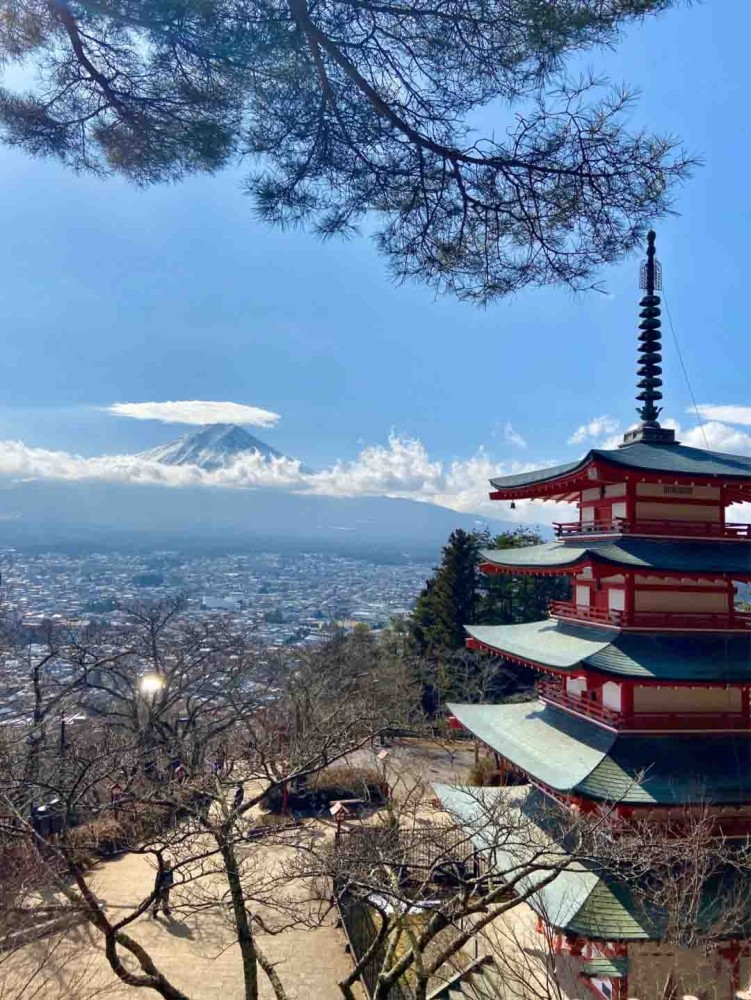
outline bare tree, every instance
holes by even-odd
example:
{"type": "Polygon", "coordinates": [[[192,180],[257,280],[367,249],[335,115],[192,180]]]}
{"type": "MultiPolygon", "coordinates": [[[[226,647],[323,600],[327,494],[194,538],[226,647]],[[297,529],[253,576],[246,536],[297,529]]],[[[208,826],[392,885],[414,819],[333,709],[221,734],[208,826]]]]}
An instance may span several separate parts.
{"type": "Polygon", "coordinates": [[[561,956],[555,928],[578,891],[583,871],[618,887],[651,939],[676,955],[657,992],[680,980],[681,957],[692,949],[698,959],[696,976],[683,978],[686,989],[703,976],[701,956],[716,954],[743,933],[749,910],[748,848],[724,840],[709,813],[688,812],[671,824],[623,823],[614,806],[588,816],[568,810],[531,787],[458,788],[448,795],[448,812],[438,813],[425,808],[433,793],[420,781],[411,781],[401,796],[397,788],[386,809],[373,820],[350,820],[335,844],[316,844],[298,856],[290,876],[318,880],[322,894],[332,881],[340,912],[354,939],[355,968],[339,985],[345,998],[352,1000],[357,980],[363,980],[372,999],[423,1000],[443,984],[482,971],[483,980],[472,984],[478,995],[495,996],[494,983],[503,982],[503,996],[520,1000],[560,1000],[576,984],[582,958],[561,956]]]}
{"type": "Polygon", "coordinates": [[[0,123],[4,140],[35,155],[53,155],[77,169],[122,173],[144,184],[220,168],[238,157],[253,158],[257,165],[246,183],[262,219],[283,226],[305,223],[323,236],[353,233],[366,216],[396,277],[416,277],[468,299],[488,300],[529,285],[563,282],[576,288],[588,286],[596,269],[632,250],[646,224],[669,209],[673,185],[686,176],[691,162],[671,136],[628,131],[625,120],[634,95],[591,78],[567,79],[565,61],[577,52],[615,43],[624,27],[672,7],[672,0],[578,0],[566,3],[530,3],[525,0],[412,0],[240,0],[186,0],[166,10],[161,0],[7,0],[0,26],[0,59],[36,69],[37,81],[26,90],[0,93],[0,123]],[[494,123],[479,133],[473,124],[480,108],[494,123]]]}
{"type": "MultiPolygon", "coordinates": [[[[306,656],[295,652],[273,658],[234,639],[222,647],[209,641],[223,633],[180,622],[179,610],[172,613],[139,611],[120,633],[122,656],[113,656],[113,635],[81,636],[68,648],[72,661],[98,665],[79,691],[93,714],[69,736],[64,755],[49,740],[35,755],[37,763],[31,776],[27,730],[20,728],[4,744],[0,788],[0,836],[8,846],[26,851],[38,863],[40,883],[54,888],[65,915],[82,917],[98,936],[111,970],[127,985],[152,988],[167,1000],[180,1000],[186,993],[166,976],[131,932],[133,922],[148,913],[158,899],[158,886],[114,918],[88,884],[89,858],[125,851],[149,857],[157,870],[168,858],[182,912],[211,909],[224,915],[241,954],[245,998],[257,1000],[259,971],[266,975],[280,1000],[286,995],[280,978],[257,941],[257,928],[268,934],[273,924],[262,915],[278,896],[278,882],[270,883],[258,858],[259,846],[276,832],[261,823],[257,808],[313,780],[321,771],[374,740],[379,732],[393,724],[409,695],[402,668],[362,636],[306,656]],[[161,681],[146,724],[133,706],[144,661],[161,681]],[[19,791],[50,805],[47,826],[19,805],[19,791]]],[[[282,926],[299,918],[283,903],[276,906],[282,926]]]]}

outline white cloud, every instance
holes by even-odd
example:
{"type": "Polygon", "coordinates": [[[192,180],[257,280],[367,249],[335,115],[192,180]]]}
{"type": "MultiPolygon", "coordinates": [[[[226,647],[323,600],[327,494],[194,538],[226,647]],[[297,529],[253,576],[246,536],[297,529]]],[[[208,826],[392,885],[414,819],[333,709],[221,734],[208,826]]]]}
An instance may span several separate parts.
{"type": "Polygon", "coordinates": [[[217,401],[185,400],[175,401],[128,403],[117,403],[104,408],[108,413],[140,420],[154,420],[162,422],[195,425],[207,425],[217,423],[231,423],[268,428],[275,426],[280,419],[280,415],[268,410],[229,401],[217,401]]]}
{"type": "Polygon", "coordinates": [[[613,434],[619,430],[620,424],[618,420],[605,415],[594,418],[588,422],[578,427],[569,438],[567,443],[571,445],[580,445],[589,441],[594,441],[613,434]]]}
{"type": "Polygon", "coordinates": [[[516,447],[523,448],[527,448],[527,443],[523,436],[516,431],[510,422],[506,422],[503,428],[503,439],[508,443],[516,447]]]}
{"type": "Polygon", "coordinates": [[[719,421],[711,421],[691,428],[676,435],[684,445],[720,452],[735,454],[751,455],[751,435],[719,421]]]}
{"type": "Polygon", "coordinates": [[[157,485],[174,488],[191,487],[274,489],[336,497],[359,496],[399,497],[445,506],[462,512],[475,513],[498,519],[546,524],[555,519],[570,520],[569,512],[558,506],[531,501],[517,501],[515,510],[489,499],[489,478],[535,468],[533,464],[495,462],[481,449],[472,458],[447,462],[431,459],[424,445],[418,439],[392,434],[385,444],[365,447],[352,461],[339,461],[329,468],[315,472],[306,471],[299,461],[290,458],[264,459],[259,453],[249,453],[227,468],[209,472],[196,466],[171,466],[132,455],[117,455],[88,458],[70,453],[29,447],[19,441],[0,441],[0,477],[157,485]]]}
{"type": "MultiPolygon", "coordinates": [[[[716,421],[734,424],[751,425],[751,406],[734,404],[698,404],[697,409],[701,418],[708,421],[716,421]]],[[[694,413],[693,407],[686,412],[694,413]]]]}

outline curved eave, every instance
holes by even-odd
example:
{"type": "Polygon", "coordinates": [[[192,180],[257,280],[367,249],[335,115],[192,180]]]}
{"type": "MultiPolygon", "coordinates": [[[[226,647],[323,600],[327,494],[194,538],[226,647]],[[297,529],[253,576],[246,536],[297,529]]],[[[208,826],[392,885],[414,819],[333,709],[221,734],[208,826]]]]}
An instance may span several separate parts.
{"type": "Polygon", "coordinates": [[[504,566],[493,562],[482,562],[479,566],[480,571],[486,574],[549,576],[574,576],[584,570],[607,566],[626,576],[630,575],[672,577],[679,579],[729,578],[743,582],[751,582],[751,570],[706,569],[688,570],[676,568],[663,568],[656,566],[638,566],[599,557],[589,557],[573,562],[549,567],[513,565],[504,566]]]}
{"type": "Polygon", "coordinates": [[[591,449],[581,460],[530,472],[491,479],[491,498],[500,500],[533,498],[563,500],[576,495],[584,488],[627,479],[668,483],[721,486],[727,490],[726,501],[751,501],[751,461],[748,457],[713,453],[676,444],[659,446],[635,444],[617,449],[591,449]]]}
{"type": "Polygon", "coordinates": [[[559,676],[595,676],[604,678],[633,679],[640,684],[677,686],[701,684],[710,687],[751,684],[751,635],[698,635],[694,633],[663,635],[627,633],[615,628],[596,629],[544,619],[538,622],[495,626],[466,626],[468,647],[546,673],[559,676]]]}
{"type": "Polygon", "coordinates": [[[436,784],[432,786],[441,805],[466,831],[480,854],[490,854],[489,862],[498,873],[506,872],[515,880],[522,875],[517,888],[528,892],[527,901],[549,926],[593,940],[646,940],[658,937],[634,904],[617,884],[612,884],[574,858],[551,882],[547,880],[542,858],[548,849],[560,860],[560,845],[551,826],[554,816],[549,799],[535,787],[474,788],[436,784]],[[524,831],[519,843],[504,830],[524,831]],[[488,822],[493,815],[498,816],[500,823],[488,822]],[[525,865],[531,866],[528,874],[521,874],[525,865]]]}
{"type": "Polygon", "coordinates": [[[589,542],[582,544],[555,541],[522,548],[482,550],[480,568],[485,573],[548,575],[563,575],[576,573],[587,567],[605,566],[617,569],[619,573],[658,574],[687,578],[694,577],[720,577],[751,581],[751,545],[728,548],[723,541],[710,542],[696,541],[675,542],[663,539],[603,539],[601,543],[589,542]]]}
{"type": "Polygon", "coordinates": [[[564,465],[508,477],[501,477],[490,480],[491,487],[490,498],[496,500],[536,498],[548,499],[563,498],[568,495],[580,492],[589,481],[588,470],[591,463],[591,451],[582,460],[564,465]]]}
{"type": "Polygon", "coordinates": [[[539,701],[494,705],[448,704],[449,710],[467,730],[545,789],[567,796],[577,796],[595,802],[619,803],[623,805],[676,807],[700,803],[731,806],[747,804],[751,793],[751,736],[744,734],[658,735],[620,734],[599,728],[594,722],[570,716],[539,701]]]}

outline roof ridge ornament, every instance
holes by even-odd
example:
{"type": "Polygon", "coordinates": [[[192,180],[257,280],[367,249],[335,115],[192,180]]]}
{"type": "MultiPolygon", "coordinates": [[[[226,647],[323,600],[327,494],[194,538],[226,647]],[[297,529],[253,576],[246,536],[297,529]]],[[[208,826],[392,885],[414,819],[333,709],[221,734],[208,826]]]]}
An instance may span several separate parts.
{"type": "Polygon", "coordinates": [[[663,407],[657,405],[662,398],[662,357],[660,307],[661,299],[655,292],[662,289],[662,268],[655,255],[656,231],[650,230],[647,235],[647,257],[640,269],[640,288],[646,292],[640,301],[639,347],[637,399],[642,404],[636,409],[642,421],[639,427],[626,433],[621,446],[639,442],[661,444],[675,444],[675,432],[671,429],[661,428],[658,419],[663,407]]]}

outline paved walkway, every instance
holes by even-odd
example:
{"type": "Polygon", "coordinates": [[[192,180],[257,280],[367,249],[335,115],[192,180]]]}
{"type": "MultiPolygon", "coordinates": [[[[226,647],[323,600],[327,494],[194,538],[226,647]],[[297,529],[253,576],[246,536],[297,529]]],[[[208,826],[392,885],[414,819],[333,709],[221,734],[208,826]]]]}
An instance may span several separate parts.
{"type": "MultiPolygon", "coordinates": [[[[189,907],[190,891],[177,885],[173,891],[173,918],[144,916],[128,926],[126,931],[145,947],[161,971],[192,1000],[242,1000],[243,988],[240,956],[227,915],[226,903],[217,902],[227,883],[217,875],[203,881],[207,905],[197,912],[195,896],[189,907]]],[[[112,972],[102,952],[101,936],[85,923],[60,937],[29,945],[0,963],[0,1000],[93,1000],[105,995],[110,1000],[155,996],[124,985],[112,972]]],[[[273,962],[291,1000],[335,1000],[341,995],[336,984],[351,968],[351,960],[345,951],[345,936],[331,921],[317,929],[290,929],[274,935],[258,934],[258,941],[265,955],[273,962]]],[[[402,776],[396,790],[408,789],[418,775],[426,781],[462,780],[472,759],[472,749],[466,743],[457,745],[455,753],[421,741],[406,741],[393,747],[385,766],[392,784],[397,772],[402,776]]],[[[128,854],[117,860],[101,864],[92,872],[90,883],[112,918],[132,910],[152,891],[155,869],[148,857],[128,854]]],[[[258,880],[262,880],[292,852],[290,848],[255,846],[249,849],[256,859],[258,880]]],[[[271,1000],[274,995],[265,975],[259,971],[262,999],[271,1000]]],[[[354,754],[351,763],[373,765],[373,753],[354,754]]]]}
{"type": "MultiPolygon", "coordinates": [[[[176,884],[172,897],[173,917],[143,915],[125,929],[146,948],[159,969],[192,1000],[240,1000],[244,996],[239,948],[234,942],[226,905],[216,902],[197,912],[195,894],[188,906],[189,890],[176,884]]],[[[103,993],[112,1000],[133,999],[134,991],[114,976],[102,952],[100,935],[85,924],[67,931],[61,939],[50,939],[26,946],[1,968],[0,998],[48,1000],[88,1000],[103,993]]],[[[291,1000],[333,1000],[340,995],[336,984],[352,967],[345,949],[345,935],[330,922],[317,929],[289,929],[275,935],[258,934],[258,943],[275,966],[291,1000]]],[[[134,909],[152,890],[155,869],[146,856],[128,855],[96,867],[89,882],[113,919],[134,909]]],[[[267,874],[280,860],[280,848],[256,848],[260,875],[267,874]]],[[[270,1000],[274,995],[265,975],[259,970],[262,1000],[270,1000]]],[[[210,876],[201,885],[215,887],[214,900],[221,890],[216,876],[210,876]]],[[[208,902],[212,896],[210,887],[201,892],[208,902]]]]}

